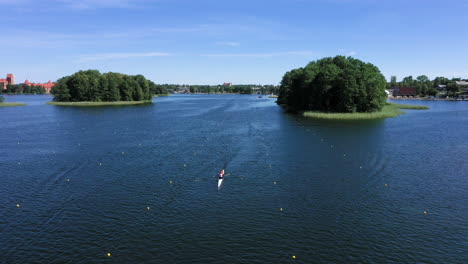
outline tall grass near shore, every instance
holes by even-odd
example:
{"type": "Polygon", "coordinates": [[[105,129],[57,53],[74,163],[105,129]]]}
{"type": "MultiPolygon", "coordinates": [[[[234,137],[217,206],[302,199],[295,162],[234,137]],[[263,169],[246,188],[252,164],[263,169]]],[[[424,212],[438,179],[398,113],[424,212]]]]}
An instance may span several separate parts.
{"type": "Polygon", "coordinates": [[[426,106],[412,105],[408,105],[391,103],[387,103],[382,110],[377,112],[361,113],[332,113],[316,112],[308,111],[303,114],[306,117],[321,119],[344,120],[359,120],[378,119],[394,117],[404,113],[406,113],[399,109],[413,109],[417,110],[430,109],[426,106]]]}
{"type": "Polygon", "coordinates": [[[20,106],[24,106],[27,104],[21,103],[8,103],[2,102],[4,103],[0,103],[0,107],[9,107],[20,106]]]}

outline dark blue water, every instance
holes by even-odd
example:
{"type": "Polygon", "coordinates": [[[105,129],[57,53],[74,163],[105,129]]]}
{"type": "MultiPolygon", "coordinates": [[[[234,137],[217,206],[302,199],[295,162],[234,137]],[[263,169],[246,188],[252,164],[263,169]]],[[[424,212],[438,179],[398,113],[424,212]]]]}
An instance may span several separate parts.
{"type": "Polygon", "coordinates": [[[72,108],[45,105],[50,96],[7,96],[7,101],[25,102],[29,106],[0,108],[0,263],[467,263],[468,211],[468,102],[404,101],[408,103],[428,105],[431,109],[424,111],[408,110],[406,115],[384,120],[351,122],[319,121],[286,114],[271,99],[245,95],[175,95],[155,99],[153,105],[120,107],[72,108]],[[221,190],[217,190],[216,174],[224,167],[227,175],[221,190]]]}

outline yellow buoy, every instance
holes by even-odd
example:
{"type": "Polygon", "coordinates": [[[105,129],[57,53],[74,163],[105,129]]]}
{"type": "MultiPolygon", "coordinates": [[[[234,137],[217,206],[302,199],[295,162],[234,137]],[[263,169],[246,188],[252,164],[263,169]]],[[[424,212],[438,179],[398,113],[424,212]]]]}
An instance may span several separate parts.
{"type": "Polygon", "coordinates": [[[422,212],[426,215],[427,213],[427,211],[422,212]]]}
{"type": "Polygon", "coordinates": [[[107,254],[107,257],[111,257],[111,253],[109,251],[107,254]]]}
{"type": "Polygon", "coordinates": [[[182,165],[185,167],[186,167],[186,164],[182,165]]]}
{"type": "Polygon", "coordinates": [[[67,182],[71,181],[69,180],[71,179],[67,179],[67,182]]]}
{"type": "Polygon", "coordinates": [[[272,183],[276,184],[278,182],[275,181],[272,183]]]}
{"type": "Polygon", "coordinates": [[[99,163],[100,166],[102,166],[102,163],[99,163]]]}
{"type": "Polygon", "coordinates": [[[16,207],[19,208],[20,206],[20,204],[17,204],[16,207]]]}
{"type": "Polygon", "coordinates": [[[389,186],[387,185],[389,184],[384,184],[385,187],[389,186]]]}
{"type": "Polygon", "coordinates": [[[148,206],[147,209],[148,210],[152,209],[148,206]]]}
{"type": "Polygon", "coordinates": [[[170,181],[168,182],[171,184],[174,182],[170,181]]]}
{"type": "Polygon", "coordinates": [[[291,257],[294,259],[296,259],[296,256],[294,255],[291,257]]]}
{"type": "Polygon", "coordinates": [[[280,211],[283,211],[283,208],[280,208],[280,211]]]}

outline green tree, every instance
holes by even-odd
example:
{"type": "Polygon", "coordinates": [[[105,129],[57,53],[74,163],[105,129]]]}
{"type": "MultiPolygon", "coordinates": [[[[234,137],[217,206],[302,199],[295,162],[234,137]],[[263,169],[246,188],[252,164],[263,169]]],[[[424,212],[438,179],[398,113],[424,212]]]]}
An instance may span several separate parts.
{"type": "MultiPolygon", "coordinates": [[[[153,82],[147,80],[144,76],[140,75],[133,76],[110,72],[103,74],[96,70],[78,71],[72,75],[59,79],[52,91],[55,101],[106,101],[117,101],[122,100],[126,101],[143,100],[151,100],[152,92],[158,90],[153,82]]],[[[38,92],[45,91],[43,87],[37,86],[38,92]]],[[[166,87],[159,90],[167,92],[166,87]]]]}
{"type": "Polygon", "coordinates": [[[413,87],[414,85],[414,83],[413,76],[406,76],[408,77],[404,77],[401,83],[401,86],[404,87],[413,87]]]}
{"type": "Polygon", "coordinates": [[[459,92],[459,88],[455,81],[451,80],[446,84],[447,95],[450,96],[450,95],[454,96],[459,92]]]}
{"type": "Polygon", "coordinates": [[[119,86],[122,81],[122,76],[116,73],[110,72],[105,74],[104,75],[104,76],[107,80],[108,88],[108,92],[109,92],[107,100],[110,101],[121,101],[120,88],[119,86]]]}
{"type": "Polygon", "coordinates": [[[391,76],[390,85],[389,89],[390,88],[394,88],[398,86],[397,81],[397,77],[395,76],[391,76]]]}
{"type": "Polygon", "coordinates": [[[57,81],[55,85],[52,89],[51,92],[54,96],[54,101],[63,102],[67,102],[71,101],[72,98],[70,94],[70,90],[68,89],[68,85],[69,79],[72,77],[68,76],[62,78],[57,81]]]}
{"type": "Polygon", "coordinates": [[[377,67],[369,63],[365,63],[351,57],[337,56],[333,58],[326,58],[310,63],[304,68],[296,69],[286,73],[283,77],[279,90],[279,94],[278,103],[286,106],[289,110],[296,111],[302,111],[307,110],[333,112],[368,112],[380,110],[385,103],[386,99],[385,86],[386,88],[386,80],[377,67]]]}
{"type": "Polygon", "coordinates": [[[3,103],[5,101],[5,97],[1,95],[0,96],[0,103],[3,103]]]}
{"type": "Polygon", "coordinates": [[[436,88],[440,85],[446,85],[449,81],[450,80],[444,77],[436,77],[433,81],[433,87],[436,88]]]}
{"type": "Polygon", "coordinates": [[[124,76],[122,79],[120,84],[119,85],[120,92],[122,101],[132,101],[133,99],[133,89],[130,85],[131,80],[127,77],[129,76],[124,76]]]}

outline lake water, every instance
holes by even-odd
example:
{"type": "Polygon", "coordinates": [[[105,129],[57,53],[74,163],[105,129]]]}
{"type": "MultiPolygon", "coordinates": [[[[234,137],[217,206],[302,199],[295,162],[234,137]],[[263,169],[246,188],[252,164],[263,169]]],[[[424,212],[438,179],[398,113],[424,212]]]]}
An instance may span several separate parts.
{"type": "Polygon", "coordinates": [[[156,98],[153,105],[120,107],[72,108],[45,105],[51,96],[7,96],[7,101],[26,102],[29,106],[0,108],[0,263],[468,263],[468,102],[422,101],[399,101],[405,103],[429,105],[430,111],[407,110],[407,114],[385,120],[353,122],[319,121],[286,114],[272,99],[246,95],[178,95],[156,98]],[[219,191],[215,176],[224,167],[227,177],[219,191]]]}

